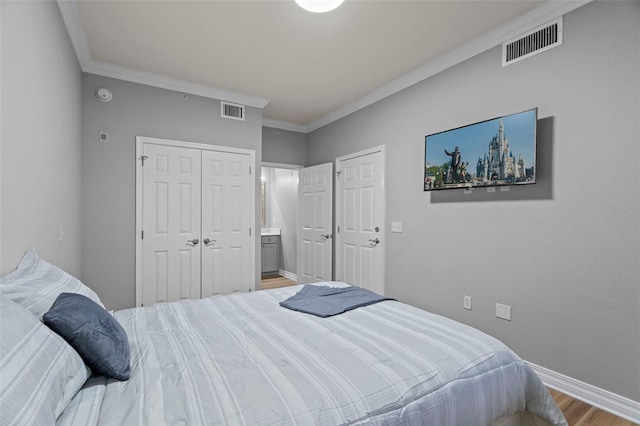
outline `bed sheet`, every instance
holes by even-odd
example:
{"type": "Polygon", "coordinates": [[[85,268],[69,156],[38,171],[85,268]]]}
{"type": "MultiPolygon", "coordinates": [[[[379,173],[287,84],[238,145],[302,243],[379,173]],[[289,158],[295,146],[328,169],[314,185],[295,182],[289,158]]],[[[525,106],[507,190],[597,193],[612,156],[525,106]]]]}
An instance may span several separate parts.
{"type": "Polygon", "coordinates": [[[283,308],[277,305],[300,290],[302,285],[285,288],[156,305],[119,311],[115,315],[127,332],[131,346],[132,372],[130,380],[125,382],[96,378],[90,379],[58,419],[58,425],[198,425],[202,424],[243,425],[488,425],[519,411],[530,412],[556,425],[566,425],[564,418],[544,386],[529,366],[501,342],[471,327],[396,301],[386,301],[357,309],[329,318],[321,318],[283,308]]]}

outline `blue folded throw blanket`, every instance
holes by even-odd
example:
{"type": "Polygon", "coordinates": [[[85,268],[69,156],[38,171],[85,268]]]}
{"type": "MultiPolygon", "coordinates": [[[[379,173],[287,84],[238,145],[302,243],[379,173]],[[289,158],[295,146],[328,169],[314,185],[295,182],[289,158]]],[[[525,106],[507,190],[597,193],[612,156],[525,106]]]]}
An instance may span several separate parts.
{"type": "Polygon", "coordinates": [[[339,288],[311,285],[305,285],[298,293],[284,301],[280,302],[280,306],[296,311],[307,313],[321,317],[328,317],[340,314],[350,310],[387,300],[396,300],[391,298],[385,297],[368,290],[356,286],[339,288]]]}

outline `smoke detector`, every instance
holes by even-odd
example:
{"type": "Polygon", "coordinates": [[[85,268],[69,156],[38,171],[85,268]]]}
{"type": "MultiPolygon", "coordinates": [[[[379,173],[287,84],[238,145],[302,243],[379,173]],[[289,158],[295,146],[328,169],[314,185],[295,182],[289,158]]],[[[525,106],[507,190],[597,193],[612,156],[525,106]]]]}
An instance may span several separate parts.
{"type": "Polygon", "coordinates": [[[112,93],[109,89],[105,88],[100,88],[96,91],[95,95],[97,99],[103,102],[109,102],[112,98],[112,93]]]}

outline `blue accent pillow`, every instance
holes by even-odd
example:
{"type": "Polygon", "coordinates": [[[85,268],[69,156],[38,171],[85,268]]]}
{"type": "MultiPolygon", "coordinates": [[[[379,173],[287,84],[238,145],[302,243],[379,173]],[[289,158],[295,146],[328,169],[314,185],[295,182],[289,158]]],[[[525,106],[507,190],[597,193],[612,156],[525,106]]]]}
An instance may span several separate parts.
{"type": "Polygon", "coordinates": [[[49,311],[43,315],[43,321],[47,326],[66,340],[78,353],[95,376],[101,375],[121,380],[128,380],[130,376],[130,352],[127,334],[117,320],[103,308],[86,296],[75,293],[61,293],[56,300],[49,311]]]}

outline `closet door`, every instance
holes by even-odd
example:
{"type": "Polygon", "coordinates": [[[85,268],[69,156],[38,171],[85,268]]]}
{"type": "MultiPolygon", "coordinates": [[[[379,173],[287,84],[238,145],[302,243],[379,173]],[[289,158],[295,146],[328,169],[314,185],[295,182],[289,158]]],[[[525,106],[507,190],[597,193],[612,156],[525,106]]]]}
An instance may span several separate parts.
{"type": "Polygon", "coordinates": [[[142,218],[143,222],[142,255],[142,304],[149,305],[160,302],[170,302],[182,299],[195,299],[201,297],[201,253],[201,150],[144,143],[143,191],[143,206],[142,218]]]}
{"type": "Polygon", "coordinates": [[[254,241],[251,236],[251,211],[253,207],[251,192],[250,155],[232,152],[202,151],[202,297],[207,297],[211,295],[250,291],[254,272],[251,260],[251,251],[255,249],[254,241]]]}

